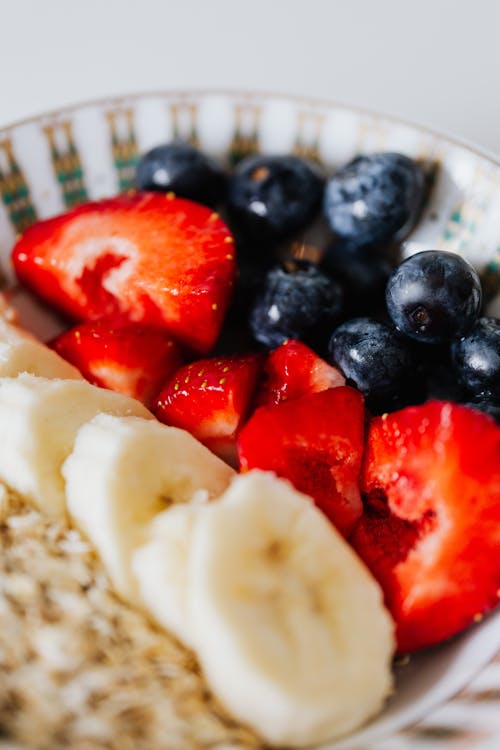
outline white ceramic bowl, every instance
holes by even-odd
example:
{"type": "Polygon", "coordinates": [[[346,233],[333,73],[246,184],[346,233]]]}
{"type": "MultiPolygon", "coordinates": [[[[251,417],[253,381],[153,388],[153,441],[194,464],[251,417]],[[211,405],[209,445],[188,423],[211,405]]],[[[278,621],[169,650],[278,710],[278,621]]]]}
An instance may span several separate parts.
{"type": "MultiPolygon", "coordinates": [[[[149,148],[178,136],[198,144],[204,151],[231,162],[253,152],[294,152],[321,161],[328,168],[341,164],[359,152],[389,150],[402,152],[437,165],[436,179],[422,219],[404,246],[407,255],[421,249],[438,248],[458,252],[478,267],[496,296],[490,309],[500,316],[500,164],[478,151],[430,131],[386,117],[331,103],[260,94],[209,92],[162,92],[94,102],[68,108],[0,129],[0,267],[9,285],[14,283],[9,257],[14,238],[36,219],[48,217],[87,200],[101,198],[132,187],[137,156],[149,148]]],[[[397,668],[397,691],[382,715],[357,734],[330,747],[341,749],[369,747],[392,735],[393,748],[417,747],[419,730],[401,735],[401,730],[426,716],[438,704],[453,697],[500,650],[500,611],[447,645],[414,657],[407,665],[397,668]]],[[[52,336],[60,323],[23,292],[13,291],[24,324],[42,337],[52,336]]],[[[458,738],[461,747],[473,747],[470,737],[470,721],[434,734],[433,743],[458,738]]],[[[460,712],[472,711],[473,703],[462,702],[460,712]]]]}

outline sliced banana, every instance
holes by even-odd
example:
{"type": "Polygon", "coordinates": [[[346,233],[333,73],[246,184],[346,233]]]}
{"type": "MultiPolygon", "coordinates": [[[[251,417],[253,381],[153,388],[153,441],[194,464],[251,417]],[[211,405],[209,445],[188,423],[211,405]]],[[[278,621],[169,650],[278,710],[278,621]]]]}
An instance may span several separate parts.
{"type": "Polygon", "coordinates": [[[155,517],[148,531],[149,540],[134,552],[132,558],[132,569],[139,586],[141,599],[149,613],[157,623],[166,628],[188,647],[194,648],[188,609],[188,565],[194,528],[197,518],[204,503],[192,502],[175,505],[155,517]]]}
{"type": "Polygon", "coordinates": [[[80,372],[56,353],[25,330],[11,322],[7,318],[2,316],[0,308],[0,377],[15,377],[22,372],[49,378],[82,379],[80,372]]]}
{"type": "Polygon", "coordinates": [[[27,340],[34,341],[38,341],[33,334],[18,324],[18,318],[17,313],[13,307],[11,307],[5,296],[0,293],[0,341],[8,343],[19,343],[27,340]]]}
{"type": "Polygon", "coordinates": [[[357,728],[381,708],[392,687],[390,664],[395,645],[392,620],[382,603],[382,591],[352,550],[310,500],[273,475],[255,471],[236,478],[220,500],[201,509],[194,531],[189,566],[189,608],[193,637],[200,662],[211,687],[235,717],[255,728],[268,744],[299,747],[332,739],[357,728]]]}
{"type": "Polygon", "coordinates": [[[0,309],[0,341],[10,343],[18,343],[27,340],[35,341],[36,339],[29,332],[14,323],[10,322],[10,320],[2,315],[0,309]]]}
{"type": "Polygon", "coordinates": [[[105,389],[95,387],[83,380],[48,379],[21,373],[17,378],[0,378],[0,480],[51,516],[64,516],[66,503],[64,482],[61,472],[61,466],[71,451],[78,429],[85,423],[101,412],[123,415],[136,415],[152,419],[152,416],[144,406],[135,400],[105,389]]]}
{"type": "MultiPolygon", "coordinates": [[[[148,541],[149,524],[158,513],[175,504],[206,500],[220,495],[227,487],[235,472],[185,431],[143,419],[111,417],[103,413],[81,428],[76,439],[73,452],[64,464],[68,510],[73,520],[94,544],[104,563],[116,590],[121,596],[134,603],[141,603],[140,589],[131,569],[131,558],[135,549],[148,541]]],[[[165,575],[161,568],[162,560],[158,560],[158,569],[150,571],[160,581],[165,575]]]]}
{"type": "Polygon", "coordinates": [[[8,295],[4,292],[0,292],[0,340],[5,340],[5,335],[11,335],[17,332],[18,336],[24,334],[29,336],[31,335],[20,326],[18,324],[19,317],[17,311],[11,302],[8,295]]]}
{"type": "Polygon", "coordinates": [[[56,378],[65,379],[83,379],[79,371],[61,357],[57,353],[38,341],[27,338],[16,342],[0,341],[0,377],[14,377],[23,372],[52,379],[56,378]]]}

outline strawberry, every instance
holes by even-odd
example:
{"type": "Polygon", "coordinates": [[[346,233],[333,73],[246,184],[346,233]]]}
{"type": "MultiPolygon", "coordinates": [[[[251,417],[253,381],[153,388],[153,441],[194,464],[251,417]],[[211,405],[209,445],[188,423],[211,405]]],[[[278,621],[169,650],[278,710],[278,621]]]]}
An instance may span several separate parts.
{"type": "Polygon", "coordinates": [[[187,365],[178,370],[161,391],[155,403],[154,410],[159,420],[167,424],[185,429],[202,442],[215,453],[230,463],[236,463],[236,435],[248,413],[262,367],[262,356],[254,354],[200,360],[187,365]]]}
{"type": "Polygon", "coordinates": [[[262,405],[269,405],[346,384],[345,380],[341,373],[321,358],[311,349],[300,341],[291,339],[285,342],[269,354],[264,367],[265,380],[257,398],[257,404],[262,405]]]}
{"type": "Polygon", "coordinates": [[[238,440],[238,454],[242,471],[257,468],[273,471],[279,476],[290,480],[297,489],[311,496],[318,506],[343,534],[347,535],[361,515],[362,507],[358,482],[363,450],[364,412],[363,398],[359,392],[347,386],[341,386],[274,405],[257,409],[241,431],[238,440]]]}
{"type": "Polygon", "coordinates": [[[217,338],[229,300],[235,269],[233,239],[224,223],[207,208],[189,201],[158,194],[137,193],[86,204],[60,216],[37,223],[28,229],[14,247],[12,258],[19,279],[47,301],[77,320],[93,320],[106,316],[120,315],[134,321],[163,327],[189,348],[203,353],[209,351],[217,338]]]}
{"type": "Polygon", "coordinates": [[[177,345],[166,331],[139,323],[119,322],[108,319],[83,323],[61,334],[50,344],[63,358],[75,365],[89,382],[134,397],[149,406],[165,381],[182,363],[177,345]]]}
{"type": "Polygon", "coordinates": [[[387,605],[396,623],[399,652],[408,652],[438,643],[464,629],[498,604],[500,592],[500,429],[489,417],[461,405],[435,401],[373,419],[370,425],[362,474],[362,488],[366,495],[364,512],[351,537],[352,544],[383,588],[387,605]]]}

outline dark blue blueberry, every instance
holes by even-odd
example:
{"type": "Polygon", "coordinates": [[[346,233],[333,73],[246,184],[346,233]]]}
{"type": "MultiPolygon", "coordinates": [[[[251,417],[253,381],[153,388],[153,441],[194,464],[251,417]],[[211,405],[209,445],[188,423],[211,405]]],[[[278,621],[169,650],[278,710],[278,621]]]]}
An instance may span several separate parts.
{"type": "Polygon", "coordinates": [[[139,190],[162,192],[173,192],[178,196],[211,206],[217,205],[223,199],[226,183],[226,178],[223,172],[217,164],[191,145],[181,142],[172,142],[152,149],[142,156],[137,167],[136,178],[136,185],[139,190]]]}
{"type": "Polygon", "coordinates": [[[418,398],[415,389],[415,361],[410,346],[394,330],[379,322],[369,318],[354,318],[337,328],[330,339],[329,348],[330,360],[342,371],[348,382],[358,388],[365,396],[368,408],[374,412],[390,411],[418,398]]]}
{"type": "Polygon", "coordinates": [[[425,394],[427,400],[433,399],[450,401],[458,403],[463,402],[466,395],[463,387],[458,381],[448,361],[438,364],[434,364],[424,363],[422,367],[422,374],[425,379],[425,394]]]}
{"type": "Polygon", "coordinates": [[[404,334],[418,341],[438,344],[463,335],[471,328],[480,313],[482,298],[481,284],[477,272],[469,263],[454,253],[439,251],[424,251],[412,256],[401,264],[394,272],[389,280],[386,291],[387,309],[395,326],[404,334]]]}
{"type": "Polygon", "coordinates": [[[500,425],[500,404],[496,403],[486,400],[478,400],[464,404],[469,407],[480,411],[488,415],[494,419],[496,423],[500,425]]]}
{"type": "Polygon", "coordinates": [[[327,220],[335,234],[343,238],[354,240],[361,244],[368,244],[382,242],[392,239],[399,239],[409,231],[415,222],[423,202],[425,181],[423,172],[415,162],[406,156],[395,153],[380,153],[357,157],[333,175],[326,185],[324,199],[324,212],[327,220]]]}
{"type": "Polygon", "coordinates": [[[286,340],[292,338],[303,340],[314,346],[320,346],[325,339],[333,321],[339,317],[342,301],[342,295],[340,287],[314,265],[306,261],[290,260],[270,270],[266,275],[262,287],[255,300],[250,317],[250,325],[256,340],[270,348],[277,347],[286,340]]]}
{"type": "Polygon", "coordinates": [[[237,273],[235,288],[230,307],[225,318],[221,332],[213,355],[222,355],[248,352],[256,343],[250,327],[249,317],[256,296],[263,285],[266,274],[271,265],[263,262],[255,263],[255,257],[245,253],[241,253],[238,246],[237,273]]]}
{"type": "Polygon", "coordinates": [[[473,396],[500,404],[500,319],[482,317],[474,325],[468,333],[452,345],[452,354],[454,369],[457,377],[467,390],[473,396]]]}
{"type": "Polygon", "coordinates": [[[257,156],[248,158],[240,162],[230,180],[228,190],[228,211],[236,229],[256,240],[268,243],[278,241],[289,236],[309,223],[320,206],[323,186],[323,181],[316,169],[309,163],[295,156],[257,156]]]}
{"type": "Polygon", "coordinates": [[[342,286],[344,294],[344,308],[350,315],[358,315],[371,312],[380,308],[384,305],[386,284],[394,268],[384,256],[369,247],[360,247],[347,241],[339,241],[327,249],[322,265],[323,269],[342,286]]]}

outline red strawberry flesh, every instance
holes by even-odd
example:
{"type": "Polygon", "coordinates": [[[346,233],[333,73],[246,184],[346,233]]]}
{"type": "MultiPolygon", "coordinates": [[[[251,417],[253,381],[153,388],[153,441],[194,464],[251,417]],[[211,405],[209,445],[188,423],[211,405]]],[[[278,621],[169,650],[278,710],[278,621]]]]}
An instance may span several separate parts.
{"type": "Polygon", "coordinates": [[[399,652],[408,652],[438,643],[456,634],[480,618],[498,604],[500,592],[500,430],[489,417],[460,405],[442,402],[430,402],[422,406],[410,407],[372,421],[369,431],[362,475],[362,489],[366,493],[365,510],[351,537],[353,545],[382,586],[388,606],[396,622],[399,652]]]}
{"type": "Polygon", "coordinates": [[[62,357],[76,366],[87,380],[96,385],[120,392],[137,399],[149,406],[168,377],[179,368],[182,362],[178,347],[167,331],[139,323],[119,322],[112,319],[102,319],[83,323],[60,334],[51,345],[62,357]]]}
{"type": "Polygon", "coordinates": [[[167,383],[157,398],[154,410],[159,420],[167,424],[185,429],[216,453],[229,462],[234,464],[236,457],[236,436],[250,408],[262,366],[262,356],[253,354],[200,360],[180,368],[167,383]]]}
{"type": "Polygon", "coordinates": [[[363,448],[364,412],[363,398],[359,392],[347,386],[341,386],[274,405],[257,409],[241,431],[238,440],[238,452],[241,469],[245,471],[254,468],[273,471],[279,476],[290,480],[297,489],[311,496],[318,506],[343,534],[347,535],[361,515],[362,509],[359,487],[359,477],[363,448]]]}
{"type": "Polygon", "coordinates": [[[305,344],[297,340],[292,339],[284,343],[269,354],[264,368],[265,380],[257,399],[258,405],[269,405],[278,403],[345,384],[345,379],[340,372],[330,365],[305,344]]]}
{"type": "Polygon", "coordinates": [[[118,314],[131,320],[165,328],[190,349],[206,353],[216,341],[228,304],[235,272],[233,239],[223,221],[207,208],[189,201],[152,193],[137,193],[86,204],[58,217],[39,222],[28,229],[14,247],[12,258],[19,279],[51,304],[78,320],[91,320],[118,314]]]}

